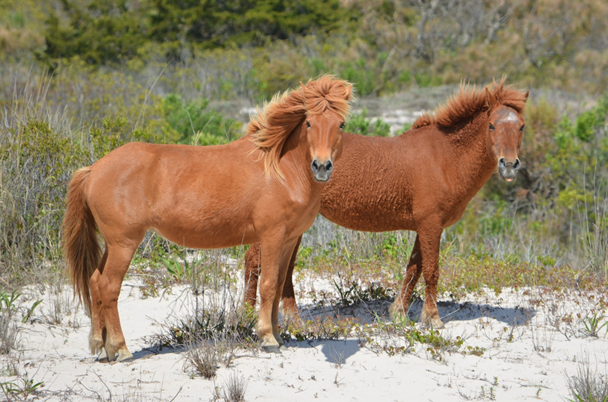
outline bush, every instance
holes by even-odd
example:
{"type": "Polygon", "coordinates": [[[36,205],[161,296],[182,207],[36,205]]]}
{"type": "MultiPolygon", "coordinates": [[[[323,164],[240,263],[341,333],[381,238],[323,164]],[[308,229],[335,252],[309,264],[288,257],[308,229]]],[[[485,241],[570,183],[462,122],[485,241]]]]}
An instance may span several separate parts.
{"type": "Polygon", "coordinates": [[[171,94],[164,98],[163,103],[163,110],[166,123],[165,136],[172,138],[176,138],[177,142],[188,144],[195,142],[198,145],[215,145],[228,143],[234,139],[239,137],[242,126],[240,122],[224,117],[220,114],[211,110],[205,110],[210,102],[205,99],[196,101],[184,102],[179,95],[171,94]]]}
{"type": "Polygon", "coordinates": [[[115,64],[136,56],[138,50],[146,41],[145,29],[146,21],[142,17],[141,10],[137,9],[137,2],[133,3],[126,0],[95,0],[88,3],[85,7],[66,0],[62,2],[64,18],[68,23],[62,23],[61,17],[54,10],[49,16],[46,22],[47,27],[45,39],[46,43],[45,55],[47,60],[53,60],[78,56],[89,64],[102,65],[115,64]],[[135,4],[135,9],[130,8],[130,4],[135,4]]]}
{"type": "Polygon", "coordinates": [[[12,278],[18,281],[28,277],[45,262],[61,259],[59,231],[63,217],[63,207],[66,185],[75,166],[85,165],[88,158],[87,152],[77,144],[52,130],[47,123],[40,121],[29,121],[26,125],[10,130],[0,138],[0,203],[3,207],[0,222],[0,256],[12,278]]]}
{"type": "Polygon", "coordinates": [[[344,131],[354,133],[371,136],[379,136],[386,137],[390,135],[390,125],[382,120],[380,117],[373,120],[367,119],[367,109],[363,109],[360,113],[351,115],[348,119],[344,131]]]}

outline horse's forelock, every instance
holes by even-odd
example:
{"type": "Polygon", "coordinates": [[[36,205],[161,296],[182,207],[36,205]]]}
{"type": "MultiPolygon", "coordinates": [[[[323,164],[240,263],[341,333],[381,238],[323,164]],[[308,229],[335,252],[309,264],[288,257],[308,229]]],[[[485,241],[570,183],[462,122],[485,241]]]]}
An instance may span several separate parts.
{"type": "Polygon", "coordinates": [[[346,81],[337,79],[329,75],[325,75],[314,81],[310,81],[305,88],[305,94],[307,101],[307,114],[311,115],[322,114],[329,110],[333,111],[345,119],[349,113],[351,96],[351,84],[346,81]]]}
{"type": "Polygon", "coordinates": [[[273,97],[271,101],[265,104],[263,110],[258,109],[258,115],[252,118],[248,126],[246,135],[250,136],[257,149],[261,151],[259,158],[264,160],[266,175],[271,175],[280,180],[284,179],[278,167],[279,160],[283,147],[289,136],[298,125],[302,123],[307,114],[322,114],[329,110],[334,111],[345,119],[349,112],[349,98],[351,98],[351,89],[349,83],[326,74],[316,80],[310,80],[306,85],[302,84],[300,88],[273,97]]]}

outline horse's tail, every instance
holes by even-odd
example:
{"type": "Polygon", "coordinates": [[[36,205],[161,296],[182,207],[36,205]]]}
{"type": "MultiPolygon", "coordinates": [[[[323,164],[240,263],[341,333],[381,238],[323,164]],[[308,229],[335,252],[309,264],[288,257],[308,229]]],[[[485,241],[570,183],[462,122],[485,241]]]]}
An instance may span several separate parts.
{"type": "Polygon", "coordinates": [[[97,230],[95,220],[87,203],[84,189],[92,167],[85,167],[75,172],[69,185],[66,212],[62,227],[64,252],[66,260],[66,267],[74,288],[74,296],[78,295],[79,299],[83,304],[88,315],[91,311],[90,278],[100,262],[101,254],[101,249],[97,235],[97,230]]]}

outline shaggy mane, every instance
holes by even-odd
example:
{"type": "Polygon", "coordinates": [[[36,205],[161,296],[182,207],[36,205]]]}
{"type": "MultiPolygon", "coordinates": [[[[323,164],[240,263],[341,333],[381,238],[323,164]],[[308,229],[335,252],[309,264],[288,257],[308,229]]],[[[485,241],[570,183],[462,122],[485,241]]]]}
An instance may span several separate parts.
{"type": "MultiPolygon", "coordinates": [[[[471,117],[479,111],[488,110],[487,99],[485,89],[477,90],[475,86],[471,88],[469,85],[461,84],[459,93],[450,98],[446,104],[440,106],[432,113],[424,113],[413,123],[413,128],[417,128],[434,124],[446,127],[452,126],[467,118],[471,117]]],[[[497,100],[498,105],[504,105],[515,109],[518,113],[523,114],[524,109],[527,97],[526,93],[520,90],[504,85],[505,78],[504,76],[498,84],[495,80],[488,88],[497,100]]]]}
{"type": "Polygon", "coordinates": [[[275,95],[270,102],[264,104],[263,110],[259,109],[257,116],[252,117],[247,129],[246,136],[250,136],[257,149],[261,150],[260,159],[264,160],[266,174],[271,175],[280,180],[284,178],[278,166],[283,147],[289,136],[298,125],[303,123],[307,115],[319,115],[329,111],[333,111],[345,119],[349,113],[352,85],[346,81],[338,79],[329,75],[325,75],[315,80],[310,80],[297,89],[275,95]]]}

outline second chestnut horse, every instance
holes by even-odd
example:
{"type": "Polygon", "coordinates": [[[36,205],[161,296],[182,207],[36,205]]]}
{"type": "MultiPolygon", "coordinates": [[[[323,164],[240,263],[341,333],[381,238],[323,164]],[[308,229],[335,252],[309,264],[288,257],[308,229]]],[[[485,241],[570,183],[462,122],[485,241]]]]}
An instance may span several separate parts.
{"type": "MultiPolygon", "coordinates": [[[[423,323],[436,329],[444,327],[437,310],[437,287],[439,276],[439,249],[442,230],[459,220],[469,202],[491,176],[497,167],[501,178],[512,181],[521,165],[519,154],[524,126],[522,115],[529,93],[504,86],[504,79],[483,90],[461,86],[460,92],[432,114],[424,114],[417,119],[411,130],[393,138],[371,137],[345,133],[343,156],[336,166],[336,172],[322,193],[320,213],[335,224],[354,230],[376,232],[400,230],[414,230],[417,235],[400,293],[390,308],[391,317],[405,315],[416,283],[423,274],[425,282],[425,300],[420,319],[423,323]]],[[[255,304],[260,257],[259,245],[253,245],[246,254],[245,303],[255,304]]],[[[298,316],[291,277],[295,260],[296,246],[283,291],[283,313],[287,316],[298,316]]]]}

